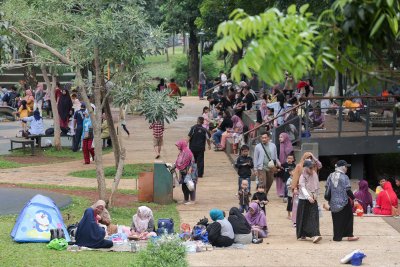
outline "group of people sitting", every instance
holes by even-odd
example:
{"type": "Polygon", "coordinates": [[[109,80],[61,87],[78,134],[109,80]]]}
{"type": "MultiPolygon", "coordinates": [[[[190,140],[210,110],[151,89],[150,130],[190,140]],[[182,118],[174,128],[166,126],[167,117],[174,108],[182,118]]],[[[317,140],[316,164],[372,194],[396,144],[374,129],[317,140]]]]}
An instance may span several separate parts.
{"type": "Polygon", "coordinates": [[[146,206],[140,206],[132,218],[132,223],[130,227],[122,226],[118,226],[112,223],[110,214],[106,208],[106,204],[103,200],[99,200],[90,207],[86,209],[83,216],[78,225],[75,237],[76,243],[77,245],[91,248],[109,248],[113,246],[113,241],[108,237],[121,231],[127,235],[129,239],[142,240],[146,240],[152,236],[156,236],[154,219],[152,210],[146,206]]]}

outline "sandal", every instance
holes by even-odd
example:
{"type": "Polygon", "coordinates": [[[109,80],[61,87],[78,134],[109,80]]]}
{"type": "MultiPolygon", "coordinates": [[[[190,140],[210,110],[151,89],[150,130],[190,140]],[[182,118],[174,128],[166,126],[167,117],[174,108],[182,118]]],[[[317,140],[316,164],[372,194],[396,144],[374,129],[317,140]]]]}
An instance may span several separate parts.
{"type": "Polygon", "coordinates": [[[351,237],[348,237],[348,241],[355,241],[359,240],[359,237],[353,237],[355,236],[351,237]]]}

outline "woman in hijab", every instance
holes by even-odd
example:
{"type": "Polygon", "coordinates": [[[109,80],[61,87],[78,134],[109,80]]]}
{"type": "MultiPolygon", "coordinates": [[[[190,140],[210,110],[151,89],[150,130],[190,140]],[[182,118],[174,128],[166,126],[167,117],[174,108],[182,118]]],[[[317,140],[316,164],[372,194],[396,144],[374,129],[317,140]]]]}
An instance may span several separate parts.
{"type": "MultiPolygon", "coordinates": [[[[363,210],[366,214],[367,211],[367,207],[369,206],[372,207],[373,205],[373,201],[371,193],[369,191],[368,182],[365,180],[360,180],[359,183],[359,189],[358,191],[354,193],[355,198],[356,198],[363,208],[363,210]]],[[[353,207],[353,212],[355,212],[355,210],[353,207]]]]}
{"type": "Polygon", "coordinates": [[[355,198],[352,192],[350,183],[349,178],[346,174],[347,168],[352,166],[343,160],[339,160],[335,166],[335,172],[331,173],[328,178],[326,184],[326,188],[327,192],[330,192],[330,199],[328,200],[332,216],[333,226],[333,241],[342,241],[342,237],[347,237],[347,241],[355,241],[360,238],[353,236],[353,216],[352,207],[349,199],[354,200],[355,198]]]}
{"type": "Polygon", "coordinates": [[[60,127],[63,128],[68,128],[68,125],[70,113],[73,105],[69,92],[67,89],[63,88],[61,92],[61,96],[58,100],[57,107],[60,119],[60,127]]]}
{"type": "Polygon", "coordinates": [[[378,195],[376,201],[376,206],[373,210],[374,215],[375,214],[382,215],[394,215],[396,214],[392,214],[392,207],[398,208],[398,201],[397,196],[392,187],[391,183],[387,180],[383,185],[383,189],[378,195]]]}
{"type": "Polygon", "coordinates": [[[228,220],[231,224],[235,235],[234,240],[235,243],[246,244],[250,244],[252,241],[251,226],[243,215],[238,208],[234,207],[232,207],[229,212],[229,215],[228,220]]]}
{"type": "Polygon", "coordinates": [[[182,189],[184,196],[184,204],[194,204],[195,200],[196,192],[196,180],[193,180],[194,184],[194,190],[190,191],[185,182],[184,183],[185,176],[192,173],[192,166],[194,162],[194,157],[191,151],[188,147],[186,139],[180,139],[176,144],[176,146],[180,152],[179,153],[175,165],[176,169],[180,172],[180,182],[182,185],[182,189]],[[188,200],[190,196],[190,201],[188,200]]]}
{"type": "Polygon", "coordinates": [[[212,209],[210,212],[210,217],[214,222],[207,227],[208,237],[209,241],[213,246],[220,247],[226,247],[230,246],[234,243],[234,239],[235,235],[231,224],[224,216],[223,211],[216,209],[212,209]]]}
{"type": "Polygon", "coordinates": [[[266,216],[257,203],[253,202],[252,202],[249,207],[249,211],[246,213],[245,217],[247,221],[250,225],[252,231],[257,233],[258,238],[263,238],[267,237],[268,233],[268,229],[266,220],[266,216]]]}
{"type": "Polygon", "coordinates": [[[83,217],[79,223],[76,233],[76,244],[79,246],[83,246],[91,248],[109,248],[113,246],[113,242],[109,240],[105,240],[106,233],[105,229],[98,224],[101,218],[100,216],[105,208],[105,203],[97,201],[97,203],[85,210],[83,217]]]}
{"type": "Polygon", "coordinates": [[[305,160],[303,166],[303,172],[300,177],[299,184],[299,200],[297,209],[296,224],[296,232],[298,240],[304,240],[308,237],[312,238],[314,243],[319,242],[322,238],[320,234],[319,225],[319,213],[317,200],[319,191],[319,181],[318,176],[314,169],[313,170],[314,164],[311,160],[305,160]]]}
{"type": "Polygon", "coordinates": [[[43,83],[38,83],[35,91],[34,100],[34,110],[39,109],[40,115],[42,115],[42,109],[43,101],[45,94],[44,90],[43,86],[44,87],[43,83]]]}
{"type": "Polygon", "coordinates": [[[225,132],[222,134],[221,141],[219,148],[219,150],[224,150],[226,145],[226,139],[231,137],[235,134],[239,135],[243,133],[243,129],[244,125],[241,119],[236,115],[235,115],[231,117],[231,119],[233,124],[233,128],[227,128],[225,132]]]}
{"type": "Polygon", "coordinates": [[[131,236],[135,236],[141,240],[145,240],[152,236],[156,236],[154,223],[154,219],[153,214],[151,209],[146,206],[140,206],[137,211],[138,212],[134,215],[133,215],[131,227],[131,236]]]}
{"type": "MultiPolygon", "coordinates": [[[[287,160],[287,156],[293,153],[293,147],[288,134],[284,132],[279,135],[279,140],[280,144],[279,149],[279,159],[281,163],[285,163],[287,160]]],[[[279,197],[284,197],[285,195],[285,184],[283,178],[283,171],[277,174],[276,179],[275,178],[277,193],[279,197]]]]}
{"type": "Polygon", "coordinates": [[[24,98],[24,99],[27,103],[27,107],[28,106],[30,110],[34,110],[34,97],[32,91],[33,90],[28,89],[25,91],[26,95],[24,98]]]}
{"type": "Polygon", "coordinates": [[[41,116],[40,115],[39,109],[36,109],[33,114],[33,116],[23,118],[22,121],[25,122],[30,122],[30,127],[28,131],[28,134],[31,135],[44,135],[45,133],[44,125],[43,124],[43,120],[41,116]]]}
{"type": "Polygon", "coordinates": [[[299,192],[298,194],[299,181],[300,177],[303,172],[303,165],[305,160],[308,159],[312,161],[314,163],[313,168],[317,174],[318,170],[322,168],[322,165],[320,161],[310,152],[305,152],[302,157],[299,163],[297,164],[293,173],[291,188],[293,192],[293,199],[292,216],[292,220],[294,227],[296,224],[297,208],[299,197],[298,199],[299,192]]]}

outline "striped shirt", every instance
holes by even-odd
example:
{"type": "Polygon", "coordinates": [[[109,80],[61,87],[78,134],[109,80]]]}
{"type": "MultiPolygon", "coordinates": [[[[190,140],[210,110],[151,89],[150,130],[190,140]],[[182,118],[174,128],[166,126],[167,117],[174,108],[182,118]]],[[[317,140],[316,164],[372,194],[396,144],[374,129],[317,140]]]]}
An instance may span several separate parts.
{"type": "Polygon", "coordinates": [[[163,137],[164,127],[164,123],[162,122],[156,121],[151,124],[149,128],[153,130],[153,135],[155,138],[159,138],[163,137]]]}

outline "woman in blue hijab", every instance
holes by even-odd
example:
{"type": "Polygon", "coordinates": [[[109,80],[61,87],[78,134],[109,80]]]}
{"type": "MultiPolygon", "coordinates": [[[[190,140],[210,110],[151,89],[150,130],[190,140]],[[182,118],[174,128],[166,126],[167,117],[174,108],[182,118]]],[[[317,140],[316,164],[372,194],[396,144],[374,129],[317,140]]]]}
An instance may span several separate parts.
{"type": "Polygon", "coordinates": [[[216,209],[212,209],[210,212],[210,217],[214,222],[207,227],[208,237],[209,240],[212,245],[218,247],[226,247],[231,246],[234,242],[234,232],[231,223],[225,218],[222,210],[216,209]]]}
{"type": "Polygon", "coordinates": [[[102,212],[105,208],[105,203],[95,202],[99,204],[94,208],[91,207],[85,210],[83,217],[79,223],[76,233],[76,245],[83,246],[91,248],[109,248],[113,246],[113,242],[109,240],[104,240],[106,233],[103,227],[99,226],[98,221],[102,212]]]}

